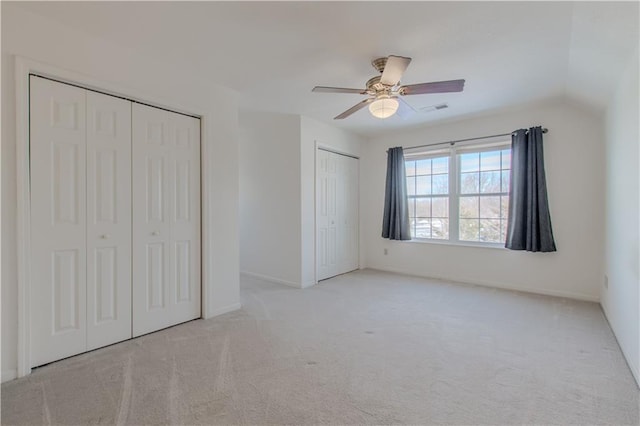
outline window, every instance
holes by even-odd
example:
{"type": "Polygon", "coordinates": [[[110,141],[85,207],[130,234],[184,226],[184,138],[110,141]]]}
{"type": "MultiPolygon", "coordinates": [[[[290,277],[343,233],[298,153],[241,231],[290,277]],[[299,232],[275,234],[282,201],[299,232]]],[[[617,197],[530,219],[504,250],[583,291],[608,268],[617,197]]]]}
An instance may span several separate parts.
{"type": "Polygon", "coordinates": [[[405,161],[411,234],[413,239],[424,240],[447,240],[453,242],[498,244],[505,242],[508,213],[508,199],[511,159],[510,143],[504,142],[499,144],[448,149],[415,155],[408,154],[405,161]]]}
{"type": "Polygon", "coordinates": [[[449,239],[449,156],[438,156],[429,158],[424,158],[414,161],[409,161],[405,163],[407,178],[407,188],[412,238],[449,239]]]}

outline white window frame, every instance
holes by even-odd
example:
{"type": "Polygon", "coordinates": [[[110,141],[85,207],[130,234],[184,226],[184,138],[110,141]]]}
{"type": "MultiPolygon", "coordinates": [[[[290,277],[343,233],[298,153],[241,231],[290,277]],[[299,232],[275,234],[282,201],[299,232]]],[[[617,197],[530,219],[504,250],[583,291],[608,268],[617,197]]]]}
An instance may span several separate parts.
{"type": "Polygon", "coordinates": [[[470,153],[503,150],[507,148],[511,149],[511,141],[502,139],[493,142],[469,143],[462,145],[452,144],[449,148],[435,147],[430,150],[423,150],[419,152],[407,154],[405,161],[412,161],[449,155],[449,239],[417,238],[413,237],[407,242],[425,244],[436,244],[477,247],[487,247],[491,248],[504,249],[504,242],[488,242],[459,240],[459,200],[461,195],[461,191],[459,179],[460,171],[460,160],[458,156],[459,153],[470,153]]]}

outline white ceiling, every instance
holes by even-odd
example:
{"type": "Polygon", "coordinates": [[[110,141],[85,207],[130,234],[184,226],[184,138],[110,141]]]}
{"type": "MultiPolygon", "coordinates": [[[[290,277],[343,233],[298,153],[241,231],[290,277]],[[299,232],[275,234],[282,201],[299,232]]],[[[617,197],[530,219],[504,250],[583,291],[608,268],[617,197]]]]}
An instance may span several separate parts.
{"type": "Polygon", "coordinates": [[[605,107],[621,69],[638,45],[638,3],[591,2],[184,2],[26,2],[19,6],[116,44],[137,50],[159,61],[183,61],[191,64],[195,73],[217,84],[235,89],[241,93],[241,107],[304,115],[362,133],[459,117],[567,95],[595,108],[605,107]],[[467,84],[463,93],[412,96],[404,98],[417,109],[445,102],[449,104],[449,109],[415,115],[406,121],[396,116],[386,120],[375,119],[364,109],[343,121],[332,121],[333,117],[363,99],[361,95],[311,93],[315,85],[363,88],[366,81],[378,73],[369,65],[372,59],[390,54],[410,56],[413,60],[403,79],[404,84],[464,78],[467,84]]]}

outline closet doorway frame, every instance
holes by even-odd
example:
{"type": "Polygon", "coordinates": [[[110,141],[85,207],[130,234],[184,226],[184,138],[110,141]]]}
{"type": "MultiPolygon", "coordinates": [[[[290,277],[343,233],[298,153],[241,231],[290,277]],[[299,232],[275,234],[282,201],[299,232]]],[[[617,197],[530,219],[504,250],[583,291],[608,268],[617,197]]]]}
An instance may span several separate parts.
{"type": "Polygon", "coordinates": [[[204,114],[199,107],[181,102],[170,101],[124,86],[97,79],[20,56],[15,54],[16,125],[17,245],[18,326],[17,345],[17,378],[31,374],[31,339],[30,300],[31,283],[30,278],[31,256],[30,150],[30,96],[29,79],[32,74],[71,85],[194,117],[200,119],[200,198],[201,220],[200,232],[201,258],[200,264],[201,270],[201,318],[205,319],[217,314],[209,311],[207,301],[212,286],[210,280],[213,266],[210,255],[212,251],[211,243],[205,238],[212,226],[212,209],[208,206],[211,201],[209,183],[212,173],[209,168],[203,167],[203,161],[208,158],[212,150],[207,135],[213,132],[204,114]]]}

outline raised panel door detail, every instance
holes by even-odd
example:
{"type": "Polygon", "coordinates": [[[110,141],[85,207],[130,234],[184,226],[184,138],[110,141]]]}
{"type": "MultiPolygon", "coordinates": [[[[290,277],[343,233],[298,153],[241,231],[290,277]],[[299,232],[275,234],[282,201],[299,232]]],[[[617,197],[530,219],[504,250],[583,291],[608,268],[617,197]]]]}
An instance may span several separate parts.
{"type": "Polygon", "coordinates": [[[318,268],[326,268],[328,264],[327,261],[327,228],[323,228],[318,231],[318,268]]]}
{"type": "Polygon", "coordinates": [[[162,222],[164,219],[164,202],[165,191],[163,183],[164,171],[164,158],[160,156],[149,156],[147,159],[146,169],[147,173],[146,181],[147,185],[146,195],[147,203],[147,222],[162,222]]]}
{"type": "Polygon", "coordinates": [[[94,132],[101,135],[112,139],[116,139],[116,127],[117,115],[115,111],[96,110],[94,113],[94,124],[93,128],[94,132]]]}
{"type": "Polygon", "coordinates": [[[159,145],[163,145],[165,140],[165,128],[166,124],[161,122],[148,122],[146,128],[146,141],[148,144],[159,145]]]}
{"type": "Polygon", "coordinates": [[[336,178],[334,175],[330,175],[327,179],[327,214],[331,217],[336,215],[337,199],[336,200],[337,192],[337,185],[336,178]]]}
{"type": "Polygon", "coordinates": [[[78,250],[59,250],[53,252],[53,257],[52,261],[53,267],[52,276],[53,292],[53,330],[54,334],[61,333],[78,328],[78,295],[79,291],[78,250]]]}
{"type": "Polygon", "coordinates": [[[53,225],[63,223],[74,224],[78,224],[78,210],[79,204],[78,195],[78,164],[79,160],[78,151],[78,147],[74,144],[68,143],[52,142],[52,154],[53,164],[51,169],[52,173],[50,181],[52,186],[51,190],[54,216],[53,221],[53,225]]]}
{"type": "Polygon", "coordinates": [[[178,302],[187,302],[191,300],[191,282],[190,273],[192,261],[190,251],[190,241],[179,241],[175,243],[176,251],[175,255],[176,263],[176,269],[177,296],[176,298],[178,302]]]}
{"type": "Polygon", "coordinates": [[[181,148],[184,148],[189,149],[191,145],[191,129],[189,128],[179,128],[176,132],[176,145],[181,148]]]}
{"type": "Polygon", "coordinates": [[[115,224],[117,221],[116,217],[117,205],[116,187],[117,183],[117,155],[115,150],[111,149],[97,149],[95,153],[95,192],[95,205],[94,209],[95,215],[94,223],[108,223],[115,224]]]}
{"type": "Polygon", "coordinates": [[[152,243],[147,245],[147,257],[146,261],[147,269],[147,280],[146,284],[147,290],[147,310],[160,309],[164,307],[164,243],[152,243]]]}
{"type": "Polygon", "coordinates": [[[327,239],[327,264],[330,266],[335,265],[336,261],[336,240],[337,236],[335,227],[329,227],[327,234],[328,234],[327,239]]]}
{"type": "Polygon", "coordinates": [[[183,221],[188,222],[190,219],[190,214],[189,210],[191,205],[190,201],[191,197],[191,189],[190,180],[191,172],[190,161],[186,160],[181,161],[176,161],[175,166],[175,213],[176,221],[183,221]]]}
{"type": "Polygon", "coordinates": [[[51,119],[50,123],[52,127],[64,128],[65,129],[74,130],[78,129],[78,110],[79,106],[77,102],[64,102],[57,100],[54,96],[50,100],[50,115],[51,119]]]}
{"type": "Polygon", "coordinates": [[[95,294],[95,307],[94,311],[96,316],[95,323],[100,323],[117,320],[117,286],[116,277],[118,276],[117,269],[117,247],[103,247],[95,250],[95,275],[94,280],[96,289],[95,294]]]}

